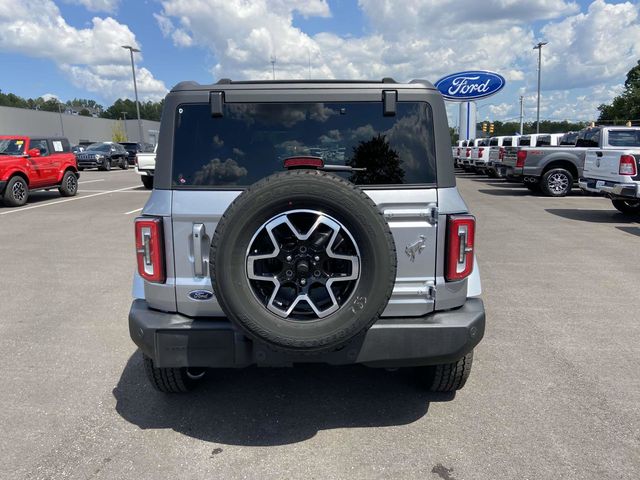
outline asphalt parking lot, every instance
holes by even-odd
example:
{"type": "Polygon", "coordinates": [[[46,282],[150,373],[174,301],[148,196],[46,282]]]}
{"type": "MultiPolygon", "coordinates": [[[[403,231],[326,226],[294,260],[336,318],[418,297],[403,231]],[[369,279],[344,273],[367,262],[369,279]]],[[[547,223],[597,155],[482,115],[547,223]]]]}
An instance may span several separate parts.
{"type": "Polygon", "coordinates": [[[577,194],[558,199],[532,196],[524,187],[469,174],[459,174],[459,189],[478,220],[477,253],[481,269],[488,322],[486,336],[477,349],[473,371],[467,386],[454,397],[428,394],[418,388],[406,371],[387,372],[358,367],[307,366],[293,369],[252,369],[214,373],[198,391],[185,396],[164,396],[152,390],[142,373],[141,359],[129,337],[127,323],[134,258],[132,221],[149,196],[134,171],[86,172],[81,175],[79,196],[62,200],[56,192],[35,192],[25,208],[0,208],[2,316],[0,322],[0,425],[0,479],[218,478],[421,479],[637,479],[640,475],[640,375],[638,371],[640,316],[637,303],[640,280],[640,222],[624,218],[604,199],[577,194]]]}

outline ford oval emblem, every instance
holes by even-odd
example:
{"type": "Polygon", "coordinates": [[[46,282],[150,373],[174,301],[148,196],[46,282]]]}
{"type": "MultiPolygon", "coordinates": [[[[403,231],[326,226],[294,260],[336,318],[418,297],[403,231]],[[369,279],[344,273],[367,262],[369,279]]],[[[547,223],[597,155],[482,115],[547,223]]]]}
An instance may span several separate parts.
{"type": "Polygon", "coordinates": [[[213,297],[213,293],[207,290],[193,290],[188,293],[188,295],[191,299],[201,301],[209,300],[213,297]]]}
{"type": "Polygon", "coordinates": [[[505,85],[505,78],[496,73],[487,71],[466,71],[449,75],[438,80],[435,85],[445,99],[455,101],[469,101],[484,98],[493,95],[502,89],[505,85]]]}

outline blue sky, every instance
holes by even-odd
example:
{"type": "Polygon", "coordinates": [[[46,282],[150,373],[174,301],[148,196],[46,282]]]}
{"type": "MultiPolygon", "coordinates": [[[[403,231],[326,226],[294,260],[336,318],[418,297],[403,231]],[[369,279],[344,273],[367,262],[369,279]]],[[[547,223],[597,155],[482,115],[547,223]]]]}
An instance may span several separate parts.
{"type": "Polygon", "coordinates": [[[458,70],[480,68],[497,71],[507,77],[507,87],[500,94],[481,102],[480,118],[507,119],[516,116],[519,95],[525,95],[526,116],[531,118],[535,101],[536,55],[531,46],[540,37],[550,41],[544,53],[543,118],[588,120],[597,116],[597,104],[609,101],[621,88],[626,73],[640,57],[640,28],[637,3],[608,1],[518,0],[441,0],[437,2],[424,0],[327,0],[192,0],[0,0],[0,55],[4,73],[0,81],[0,89],[29,98],[51,93],[64,100],[76,97],[95,99],[106,106],[119,97],[133,97],[127,52],[118,46],[129,42],[142,48],[142,56],[137,58],[140,94],[144,99],[160,99],[175,82],[192,79],[206,84],[224,76],[239,79],[271,77],[270,57],[275,54],[277,78],[307,78],[310,58],[313,78],[379,78],[390,75],[399,80],[425,78],[432,81],[458,70]]]}

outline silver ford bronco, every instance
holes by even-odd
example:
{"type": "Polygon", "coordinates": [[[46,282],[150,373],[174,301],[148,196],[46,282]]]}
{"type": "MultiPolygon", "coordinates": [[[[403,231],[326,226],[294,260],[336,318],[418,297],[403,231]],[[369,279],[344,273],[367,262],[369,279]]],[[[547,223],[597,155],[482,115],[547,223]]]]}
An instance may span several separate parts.
{"type": "Polygon", "coordinates": [[[430,390],[447,393],[463,387],[471,369],[473,350],[484,335],[485,315],[474,249],[475,221],[456,188],[445,105],[441,96],[431,83],[420,80],[402,84],[385,78],[381,81],[221,81],[212,85],[181,82],[167,95],[163,112],[152,195],[134,225],[137,262],[129,321],[131,338],[142,351],[146,373],[153,386],[163,392],[185,392],[194,387],[210,368],[258,366],[292,366],[297,363],[316,362],[338,365],[358,363],[383,368],[415,367],[430,390]]]}

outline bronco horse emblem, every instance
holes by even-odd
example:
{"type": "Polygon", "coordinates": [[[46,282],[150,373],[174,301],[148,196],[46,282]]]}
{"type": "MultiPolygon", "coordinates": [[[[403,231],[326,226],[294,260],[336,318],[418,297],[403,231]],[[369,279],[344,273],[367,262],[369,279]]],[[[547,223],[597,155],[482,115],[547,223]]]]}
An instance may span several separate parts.
{"type": "Polygon", "coordinates": [[[409,258],[411,262],[414,262],[417,254],[421,254],[426,247],[426,241],[424,235],[420,235],[420,239],[413,243],[405,247],[405,253],[409,258]]]}

